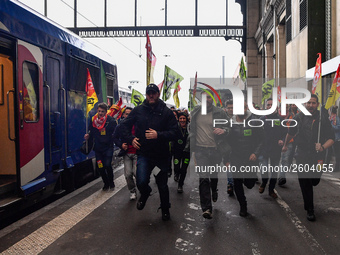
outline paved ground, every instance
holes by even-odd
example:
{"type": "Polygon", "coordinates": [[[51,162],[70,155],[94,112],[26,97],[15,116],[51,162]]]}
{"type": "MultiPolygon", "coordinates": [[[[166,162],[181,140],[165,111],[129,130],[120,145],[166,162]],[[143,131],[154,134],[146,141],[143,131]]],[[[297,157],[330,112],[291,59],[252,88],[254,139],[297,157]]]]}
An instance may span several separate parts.
{"type": "Polygon", "coordinates": [[[262,194],[258,193],[259,183],[251,190],[246,190],[246,194],[250,216],[243,218],[238,215],[239,207],[235,197],[229,197],[226,192],[227,181],[223,177],[219,182],[219,200],[214,204],[213,219],[209,220],[202,218],[199,204],[198,181],[195,173],[189,172],[183,194],[176,194],[177,183],[173,179],[169,179],[170,197],[172,205],[171,212],[171,220],[167,222],[161,221],[161,212],[156,212],[159,205],[159,196],[153,177],[151,183],[154,193],[148,201],[143,211],[136,210],[136,201],[129,201],[129,193],[120,167],[115,174],[116,190],[107,192],[101,191],[102,184],[100,178],[95,181],[0,231],[0,250],[1,254],[133,254],[291,254],[340,254],[340,201],[339,197],[340,185],[339,176],[334,174],[324,174],[321,183],[315,188],[316,222],[308,222],[296,176],[292,175],[285,186],[276,188],[279,198],[275,200],[268,196],[267,190],[262,194]]]}

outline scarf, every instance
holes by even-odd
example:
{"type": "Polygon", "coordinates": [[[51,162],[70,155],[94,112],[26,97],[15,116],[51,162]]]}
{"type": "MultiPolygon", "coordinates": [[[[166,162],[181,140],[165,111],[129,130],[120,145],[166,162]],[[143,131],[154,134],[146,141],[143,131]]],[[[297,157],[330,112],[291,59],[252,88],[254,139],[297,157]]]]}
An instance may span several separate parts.
{"type": "Polygon", "coordinates": [[[102,118],[98,118],[98,114],[99,113],[95,114],[92,120],[92,125],[93,127],[98,129],[99,131],[100,132],[101,132],[105,125],[107,118],[107,114],[103,117],[102,118]]]}

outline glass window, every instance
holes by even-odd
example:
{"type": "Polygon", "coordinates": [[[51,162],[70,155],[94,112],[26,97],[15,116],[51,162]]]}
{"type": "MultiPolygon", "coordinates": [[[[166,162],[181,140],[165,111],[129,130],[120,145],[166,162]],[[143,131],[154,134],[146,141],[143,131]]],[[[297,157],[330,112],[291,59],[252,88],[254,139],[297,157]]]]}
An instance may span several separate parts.
{"type": "Polygon", "coordinates": [[[23,64],[23,94],[24,114],[24,118],[26,122],[37,122],[39,118],[39,70],[37,65],[33,63],[27,62],[25,61],[23,64]]]}

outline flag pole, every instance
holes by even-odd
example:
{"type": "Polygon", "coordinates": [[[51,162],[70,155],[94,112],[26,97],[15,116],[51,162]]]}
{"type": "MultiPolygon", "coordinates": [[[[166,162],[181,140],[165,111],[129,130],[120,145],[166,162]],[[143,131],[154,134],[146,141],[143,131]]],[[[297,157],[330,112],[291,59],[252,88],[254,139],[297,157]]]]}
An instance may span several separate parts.
{"type": "MultiPolygon", "coordinates": [[[[88,134],[88,110],[87,112],[88,107],[87,92],[88,88],[87,87],[87,83],[86,85],[86,134],[88,134]]],[[[86,152],[88,155],[88,139],[86,139],[86,152]]]]}

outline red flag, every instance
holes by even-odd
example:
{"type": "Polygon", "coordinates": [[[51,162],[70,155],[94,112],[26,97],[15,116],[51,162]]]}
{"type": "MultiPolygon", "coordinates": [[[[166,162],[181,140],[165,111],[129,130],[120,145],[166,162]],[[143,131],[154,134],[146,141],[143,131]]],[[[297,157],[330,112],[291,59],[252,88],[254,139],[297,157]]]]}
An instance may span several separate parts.
{"type": "Polygon", "coordinates": [[[86,116],[88,116],[88,114],[94,106],[98,101],[98,98],[95,91],[90,74],[89,69],[87,69],[87,80],[86,85],[87,101],[87,105],[86,116]]]}
{"type": "Polygon", "coordinates": [[[281,102],[281,90],[280,86],[278,86],[277,90],[278,96],[278,100],[280,104],[281,102]]]}
{"type": "Polygon", "coordinates": [[[317,58],[315,69],[313,82],[312,87],[312,94],[316,94],[318,97],[320,103],[321,101],[321,94],[322,88],[321,90],[322,83],[321,79],[322,73],[321,65],[322,61],[321,53],[318,53],[318,60],[317,58]]]}

